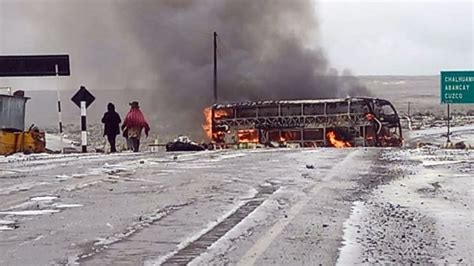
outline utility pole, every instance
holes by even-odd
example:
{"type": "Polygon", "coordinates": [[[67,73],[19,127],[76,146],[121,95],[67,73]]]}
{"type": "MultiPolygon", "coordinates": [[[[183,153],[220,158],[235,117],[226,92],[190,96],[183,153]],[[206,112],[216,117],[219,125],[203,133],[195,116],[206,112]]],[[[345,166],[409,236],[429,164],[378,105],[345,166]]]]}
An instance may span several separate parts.
{"type": "Polygon", "coordinates": [[[449,143],[451,142],[450,137],[450,105],[448,102],[447,107],[447,142],[449,143]]]}
{"type": "Polygon", "coordinates": [[[214,104],[216,104],[218,100],[217,89],[217,34],[215,31],[213,35],[214,37],[214,81],[213,85],[214,97],[214,104]]]}

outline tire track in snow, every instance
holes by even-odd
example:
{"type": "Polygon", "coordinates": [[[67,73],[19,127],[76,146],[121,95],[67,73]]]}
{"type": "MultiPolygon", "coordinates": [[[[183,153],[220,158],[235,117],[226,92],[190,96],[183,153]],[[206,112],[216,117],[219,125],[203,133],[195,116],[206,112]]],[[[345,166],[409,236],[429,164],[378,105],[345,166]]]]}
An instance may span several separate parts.
{"type": "Polygon", "coordinates": [[[162,257],[157,260],[148,262],[144,265],[184,265],[189,263],[198,257],[237,225],[262,204],[274,193],[280,188],[276,183],[266,183],[258,188],[258,193],[253,197],[247,200],[243,201],[224,215],[197,234],[191,237],[188,241],[184,241],[178,245],[178,249],[162,257]]]}
{"type": "Polygon", "coordinates": [[[118,232],[114,234],[98,240],[93,243],[83,252],[71,258],[68,258],[66,264],[73,265],[90,259],[94,256],[102,252],[114,244],[125,240],[129,238],[135,234],[156,222],[171,214],[185,206],[192,204],[192,202],[187,202],[182,204],[166,206],[166,207],[159,209],[153,213],[146,215],[141,216],[139,221],[132,224],[122,231],[118,232]]]}

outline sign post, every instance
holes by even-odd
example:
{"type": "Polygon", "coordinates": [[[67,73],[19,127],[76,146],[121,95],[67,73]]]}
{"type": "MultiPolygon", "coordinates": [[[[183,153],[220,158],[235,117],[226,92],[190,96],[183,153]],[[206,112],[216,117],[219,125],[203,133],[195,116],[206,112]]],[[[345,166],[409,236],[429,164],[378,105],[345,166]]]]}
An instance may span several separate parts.
{"type": "Polygon", "coordinates": [[[450,118],[451,120],[450,115],[450,104],[447,104],[447,141],[448,143],[452,142],[450,140],[450,118]]]}
{"type": "Polygon", "coordinates": [[[63,126],[62,122],[61,103],[60,89],[59,82],[59,68],[58,64],[55,64],[56,79],[57,99],[58,120],[59,131],[60,137],[60,142],[61,152],[63,152],[63,126]]]}
{"type": "Polygon", "coordinates": [[[86,114],[86,110],[87,110],[85,101],[81,101],[80,103],[81,115],[81,138],[82,152],[85,153],[87,152],[87,131],[86,114]]]}
{"type": "Polygon", "coordinates": [[[89,106],[95,99],[95,97],[83,86],[81,86],[79,90],[76,93],[71,99],[80,109],[81,111],[81,138],[82,152],[85,153],[87,152],[87,130],[86,115],[86,111],[89,106]]]}
{"type": "Polygon", "coordinates": [[[450,143],[450,104],[474,104],[474,71],[441,71],[441,76],[440,85],[441,91],[440,96],[442,104],[447,104],[447,142],[450,143]]]}

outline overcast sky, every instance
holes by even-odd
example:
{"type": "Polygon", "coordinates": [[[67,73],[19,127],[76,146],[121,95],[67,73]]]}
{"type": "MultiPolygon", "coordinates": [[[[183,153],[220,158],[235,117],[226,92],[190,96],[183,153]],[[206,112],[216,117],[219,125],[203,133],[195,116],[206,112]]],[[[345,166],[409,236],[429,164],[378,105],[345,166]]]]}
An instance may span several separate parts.
{"type": "Polygon", "coordinates": [[[332,65],[339,69],[347,68],[357,75],[437,75],[440,70],[459,69],[474,69],[474,6],[473,1],[448,1],[322,1],[317,5],[321,26],[322,44],[326,51],[332,65]]]}

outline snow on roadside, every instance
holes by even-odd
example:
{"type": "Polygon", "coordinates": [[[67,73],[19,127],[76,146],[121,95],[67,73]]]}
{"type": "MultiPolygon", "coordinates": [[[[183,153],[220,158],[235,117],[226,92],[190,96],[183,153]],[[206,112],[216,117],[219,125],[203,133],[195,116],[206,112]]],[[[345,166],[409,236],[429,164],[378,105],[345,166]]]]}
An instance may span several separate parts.
{"type": "MultiPolygon", "coordinates": [[[[436,127],[432,128],[420,130],[408,131],[407,135],[410,142],[415,142],[419,141],[433,143],[431,144],[441,145],[446,142],[447,127],[436,127]]],[[[451,137],[451,142],[455,143],[463,141],[467,144],[474,146],[474,125],[467,125],[463,126],[450,127],[451,137]]]]}
{"type": "Polygon", "coordinates": [[[62,143],[60,136],[53,134],[46,133],[45,135],[46,141],[46,147],[48,150],[55,151],[60,151],[64,148],[79,148],[74,146],[74,142],[73,141],[66,138],[63,138],[62,143]]]}
{"type": "Polygon", "coordinates": [[[415,263],[430,264],[474,264],[474,259],[471,249],[474,237],[472,211],[474,196],[472,168],[474,167],[474,153],[463,150],[449,150],[432,147],[426,147],[419,149],[403,150],[387,149],[382,157],[394,168],[399,168],[403,170],[399,177],[388,184],[377,187],[362,206],[366,213],[363,217],[357,216],[356,211],[360,212],[360,208],[355,207],[352,216],[346,223],[345,234],[346,246],[342,248],[338,264],[343,265],[347,262],[358,263],[393,264],[411,264],[415,263]]]}
{"type": "Polygon", "coordinates": [[[345,221],[343,227],[343,244],[340,249],[340,254],[336,262],[336,265],[349,265],[354,264],[355,261],[361,261],[362,252],[362,248],[356,240],[361,228],[360,224],[364,216],[367,216],[367,210],[364,205],[362,201],[355,201],[352,208],[351,215],[348,220],[345,221]]]}
{"type": "Polygon", "coordinates": [[[388,200],[393,201],[418,211],[434,219],[439,242],[447,244],[447,251],[443,256],[441,263],[452,264],[474,264],[474,257],[471,250],[474,238],[472,209],[474,205],[474,177],[473,173],[474,163],[474,153],[462,150],[428,149],[419,149],[414,152],[419,157],[425,157],[421,164],[416,167],[415,171],[406,178],[395,181],[392,185],[384,190],[384,197],[388,200]],[[436,163],[448,161],[457,163],[436,163]]]}

